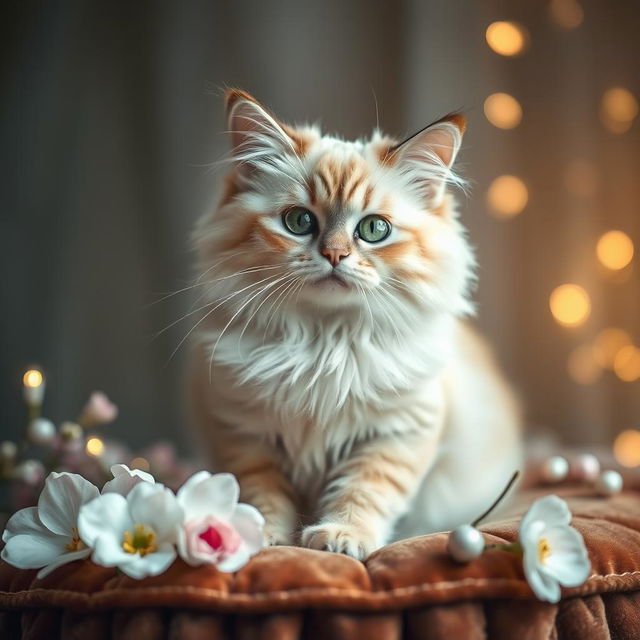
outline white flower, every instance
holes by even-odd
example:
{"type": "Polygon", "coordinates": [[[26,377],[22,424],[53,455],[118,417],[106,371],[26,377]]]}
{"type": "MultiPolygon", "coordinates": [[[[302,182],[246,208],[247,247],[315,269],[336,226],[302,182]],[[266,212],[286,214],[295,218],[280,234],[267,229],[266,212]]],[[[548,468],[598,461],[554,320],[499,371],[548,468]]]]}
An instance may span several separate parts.
{"type": "Polygon", "coordinates": [[[78,474],[52,472],[47,478],[44,488],[39,498],[37,507],[30,507],[19,511],[11,517],[7,524],[2,538],[6,545],[2,551],[2,559],[19,568],[26,569],[43,568],[38,573],[38,578],[42,578],[58,567],[66,563],[89,556],[91,551],[78,532],[78,518],[81,507],[99,495],[98,488],[78,474]]]}
{"type": "Polygon", "coordinates": [[[557,603],[560,598],[560,585],[569,587],[581,585],[589,575],[591,567],[584,541],[580,533],[569,525],[572,516],[566,502],[553,494],[536,500],[523,517],[520,524],[519,536],[524,555],[523,562],[526,579],[539,600],[557,603]]]}
{"type": "Polygon", "coordinates": [[[114,477],[113,479],[105,483],[102,490],[102,494],[113,492],[125,496],[140,482],[144,482],[154,484],[155,480],[152,475],[144,471],[137,469],[130,470],[127,465],[121,464],[114,464],[110,470],[114,477]]]}
{"type": "Polygon", "coordinates": [[[93,549],[92,560],[97,564],[108,567],[115,566],[134,579],[162,573],[170,566],[176,557],[175,544],[179,528],[183,521],[183,512],[171,490],[159,484],[141,481],[125,496],[108,491],[82,507],[78,521],[80,536],[93,549]]]}
{"type": "Polygon", "coordinates": [[[205,471],[201,471],[190,477],[177,493],[177,499],[184,511],[185,521],[178,538],[178,551],[183,560],[193,566],[205,564],[214,564],[220,571],[231,572],[236,571],[247,563],[250,557],[262,548],[264,544],[263,533],[264,519],[257,509],[247,504],[238,504],[239,486],[234,476],[227,473],[213,475],[205,471]]]}

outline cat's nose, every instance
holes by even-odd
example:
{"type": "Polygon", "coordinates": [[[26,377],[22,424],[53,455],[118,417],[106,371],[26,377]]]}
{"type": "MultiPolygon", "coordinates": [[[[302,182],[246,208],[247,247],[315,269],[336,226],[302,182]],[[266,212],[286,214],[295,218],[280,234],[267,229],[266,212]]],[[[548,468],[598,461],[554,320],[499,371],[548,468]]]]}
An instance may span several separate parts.
{"type": "Polygon", "coordinates": [[[334,268],[343,258],[348,257],[349,253],[346,249],[340,248],[325,248],[327,247],[321,249],[321,253],[331,264],[334,268]]]}

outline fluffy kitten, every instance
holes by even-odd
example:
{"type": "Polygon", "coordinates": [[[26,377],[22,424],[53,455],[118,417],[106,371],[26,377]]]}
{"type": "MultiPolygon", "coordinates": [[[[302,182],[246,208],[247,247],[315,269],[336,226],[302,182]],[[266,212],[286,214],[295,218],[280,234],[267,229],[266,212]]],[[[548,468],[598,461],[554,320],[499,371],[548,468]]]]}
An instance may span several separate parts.
{"type": "Polygon", "coordinates": [[[518,410],[485,345],[461,319],[473,310],[468,296],[475,263],[447,186],[460,181],[451,170],[465,128],[463,116],[451,114],[401,143],[375,132],[370,139],[350,142],[322,134],[317,128],[293,128],[278,121],[250,95],[238,90],[227,91],[227,107],[233,152],[232,165],[218,209],[200,219],[195,234],[206,314],[197,325],[192,391],[197,423],[215,470],[234,472],[240,483],[242,500],[254,504],[265,515],[267,539],[274,544],[300,543],[362,558],[392,539],[447,529],[472,520],[493,500],[520,462],[518,410]]]}

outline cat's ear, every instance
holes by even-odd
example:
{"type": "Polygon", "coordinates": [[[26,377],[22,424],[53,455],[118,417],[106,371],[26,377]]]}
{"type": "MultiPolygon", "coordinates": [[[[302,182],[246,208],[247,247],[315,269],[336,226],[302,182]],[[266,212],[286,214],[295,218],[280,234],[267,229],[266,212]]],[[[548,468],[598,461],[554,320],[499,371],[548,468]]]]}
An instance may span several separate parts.
{"type": "Polygon", "coordinates": [[[466,119],[460,114],[450,114],[423,129],[395,147],[388,156],[409,181],[429,207],[439,206],[444,195],[447,183],[461,184],[462,180],[451,170],[460,147],[463,135],[466,128],[466,119]]]}
{"type": "Polygon", "coordinates": [[[262,161],[268,161],[269,156],[280,155],[287,153],[295,153],[295,148],[293,140],[287,132],[288,127],[277,120],[257,100],[247,93],[238,89],[229,89],[226,93],[226,107],[228,122],[228,128],[231,136],[232,152],[236,161],[247,168],[254,167],[262,161]]]}

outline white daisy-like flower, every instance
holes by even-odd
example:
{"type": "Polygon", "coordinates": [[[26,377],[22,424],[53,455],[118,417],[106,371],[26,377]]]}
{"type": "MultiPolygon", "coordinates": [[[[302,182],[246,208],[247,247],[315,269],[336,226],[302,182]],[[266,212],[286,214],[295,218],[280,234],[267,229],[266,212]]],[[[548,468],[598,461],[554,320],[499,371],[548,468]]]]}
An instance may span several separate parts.
{"type": "Polygon", "coordinates": [[[554,495],[549,495],[535,501],[521,520],[519,532],[519,539],[524,554],[523,563],[526,579],[537,597],[541,600],[552,602],[558,602],[560,598],[560,585],[570,587],[581,585],[589,576],[591,567],[584,541],[581,534],[569,524],[572,517],[566,502],[554,495]]]}
{"type": "Polygon", "coordinates": [[[176,557],[175,545],[179,529],[183,521],[183,512],[171,490],[159,484],[141,481],[126,496],[110,491],[99,496],[84,506],[80,512],[78,522],[81,537],[93,551],[92,560],[99,565],[118,568],[125,574],[138,579],[162,573],[170,566],[176,557]]]}
{"type": "Polygon", "coordinates": [[[78,530],[79,513],[83,505],[96,498],[99,494],[97,487],[79,475],[65,472],[61,473],[52,472],[47,478],[44,488],[39,498],[37,507],[31,507],[20,510],[9,519],[2,537],[6,544],[2,551],[2,559],[12,565],[22,569],[30,569],[41,568],[36,577],[42,578],[63,564],[90,556],[91,551],[78,530]]]}
{"type": "Polygon", "coordinates": [[[125,496],[140,482],[146,482],[154,485],[155,481],[152,475],[144,471],[137,469],[129,469],[128,465],[120,464],[113,464],[110,469],[114,478],[104,484],[102,491],[103,494],[112,492],[125,496]]]}
{"type": "Polygon", "coordinates": [[[177,493],[177,499],[184,512],[185,518],[178,537],[178,548],[181,558],[190,565],[214,564],[221,571],[230,572],[237,571],[249,561],[250,557],[259,551],[264,545],[263,531],[264,519],[257,509],[248,504],[238,503],[239,487],[235,477],[227,472],[214,475],[202,470],[190,477],[177,493]]]}

